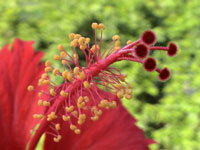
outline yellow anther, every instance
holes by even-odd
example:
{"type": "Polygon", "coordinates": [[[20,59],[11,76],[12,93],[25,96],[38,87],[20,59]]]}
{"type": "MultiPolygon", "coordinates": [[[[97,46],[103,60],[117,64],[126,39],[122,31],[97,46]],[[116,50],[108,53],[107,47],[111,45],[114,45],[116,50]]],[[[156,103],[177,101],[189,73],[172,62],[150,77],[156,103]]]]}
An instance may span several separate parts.
{"type": "Polygon", "coordinates": [[[36,119],[38,118],[38,114],[33,114],[33,118],[36,119]]]}
{"type": "Polygon", "coordinates": [[[80,48],[83,52],[86,48],[86,45],[80,45],[80,48]]]}
{"type": "Polygon", "coordinates": [[[45,72],[47,73],[51,71],[53,69],[50,67],[45,67],[45,72]]]}
{"type": "Polygon", "coordinates": [[[112,101],[111,103],[110,101],[110,108],[116,108],[117,104],[116,101],[112,101]]]}
{"type": "Polygon", "coordinates": [[[64,60],[62,60],[62,64],[64,65],[68,63],[64,60]]]}
{"type": "Polygon", "coordinates": [[[71,82],[72,81],[73,81],[72,73],[70,72],[68,72],[67,76],[67,80],[71,82]]]}
{"type": "Polygon", "coordinates": [[[99,118],[99,117],[95,115],[96,116],[91,117],[92,122],[93,121],[97,121],[99,118]]]}
{"type": "Polygon", "coordinates": [[[75,60],[77,61],[78,59],[78,54],[76,53],[73,55],[75,60]]]}
{"type": "Polygon", "coordinates": [[[52,115],[48,115],[47,120],[48,121],[54,120],[53,119],[52,115]]]}
{"type": "Polygon", "coordinates": [[[82,107],[84,107],[86,103],[84,102],[81,103],[82,107]]]}
{"type": "Polygon", "coordinates": [[[77,107],[80,108],[84,108],[85,104],[85,102],[80,102],[82,103],[77,103],[77,107]]]}
{"type": "Polygon", "coordinates": [[[43,119],[44,115],[40,114],[34,114],[33,117],[35,119],[43,119]]]}
{"type": "Polygon", "coordinates": [[[125,43],[127,44],[131,44],[132,42],[133,41],[129,40],[125,43]]]}
{"type": "Polygon", "coordinates": [[[38,91],[38,95],[40,98],[43,94],[43,91],[39,92],[38,91]]]}
{"type": "Polygon", "coordinates": [[[74,39],[70,44],[70,46],[75,47],[76,47],[78,43],[78,39],[74,39]]]}
{"type": "Polygon", "coordinates": [[[89,97],[88,96],[84,96],[84,99],[87,104],[89,101],[89,97]]]}
{"type": "Polygon", "coordinates": [[[86,118],[86,115],[85,114],[81,114],[80,116],[79,114],[78,123],[79,125],[80,123],[80,125],[84,123],[86,118]]]}
{"type": "Polygon", "coordinates": [[[60,124],[58,122],[55,126],[55,128],[57,131],[61,129],[60,124]]]}
{"type": "Polygon", "coordinates": [[[61,51],[65,50],[64,49],[64,46],[60,44],[58,46],[58,50],[61,51]]]}
{"type": "Polygon", "coordinates": [[[98,107],[109,108],[109,101],[107,100],[101,100],[99,104],[98,103],[98,107]]]}
{"type": "Polygon", "coordinates": [[[67,79],[68,71],[66,70],[62,73],[62,77],[65,79],[67,79]]]}
{"type": "Polygon", "coordinates": [[[65,108],[67,112],[72,112],[74,110],[74,106],[72,104],[70,107],[66,106],[65,108]]]}
{"type": "Polygon", "coordinates": [[[84,37],[80,37],[78,41],[79,44],[82,45],[83,45],[83,44],[85,40],[85,38],[84,37]]]}
{"type": "Polygon", "coordinates": [[[77,101],[79,104],[82,103],[83,99],[82,95],[81,97],[80,95],[77,101]]]}
{"type": "Polygon", "coordinates": [[[75,67],[73,71],[75,75],[78,75],[79,73],[80,68],[79,67],[75,67]]]}
{"type": "Polygon", "coordinates": [[[122,87],[122,84],[118,83],[120,84],[116,84],[116,85],[118,89],[122,89],[123,85],[122,87]]]}
{"type": "Polygon", "coordinates": [[[76,44],[75,46],[74,41],[71,41],[70,44],[71,47],[76,47],[76,44]]]}
{"type": "Polygon", "coordinates": [[[85,76],[85,74],[83,70],[80,74],[80,80],[84,80],[85,76]]]}
{"type": "Polygon", "coordinates": [[[94,55],[96,52],[98,48],[99,50],[99,46],[97,45],[93,45],[91,49],[91,51],[94,55]]]}
{"type": "Polygon", "coordinates": [[[119,47],[120,43],[120,41],[118,39],[115,43],[115,46],[118,47],[119,47]]]}
{"type": "Polygon", "coordinates": [[[89,83],[87,82],[89,81],[84,81],[83,84],[86,89],[90,89],[91,87],[89,83]]]}
{"type": "Polygon", "coordinates": [[[123,93],[120,91],[117,92],[117,96],[119,99],[123,98],[123,93]]]}
{"type": "Polygon", "coordinates": [[[89,44],[90,40],[90,38],[86,38],[85,41],[86,44],[89,44]]]}
{"type": "Polygon", "coordinates": [[[85,120],[86,119],[86,115],[84,114],[80,114],[79,117],[80,120],[85,120]]]}
{"type": "Polygon", "coordinates": [[[54,55],[54,60],[60,60],[62,58],[58,55],[54,55]]]}
{"type": "Polygon", "coordinates": [[[44,117],[44,115],[40,114],[39,116],[38,114],[38,119],[43,119],[44,117]]]}
{"type": "Polygon", "coordinates": [[[119,35],[114,35],[112,38],[112,40],[119,40],[120,39],[119,35]]]}
{"type": "Polygon", "coordinates": [[[67,116],[63,115],[62,118],[64,121],[69,121],[70,120],[70,116],[67,116]]]}
{"type": "Polygon", "coordinates": [[[104,24],[100,23],[98,26],[98,29],[105,29],[105,28],[104,24]]]}
{"type": "Polygon", "coordinates": [[[47,106],[46,107],[50,106],[50,102],[46,101],[43,101],[43,106],[47,106]]]}
{"type": "Polygon", "coordinates": [[[45,65],[46,67],[51,66],[51,63],[48,59],[45,63],[45,65]]]}
{"type": "Polygon", "coordinates": [[[94,105],[91,109],[92,113],[93,112],[97,111],[97,107],[95,106],[94,105]]]}
{"type": "Polygon", "coordinates": [[[78,112],[76,110],[72,112],[72,116],[73,114],[76,118],[78,114],[78,112]]]}
{"type": "Polygon", "coordinates": [[[82,36],[79,34],[75,34],[74,38],[77,39],[78,39],[82,36]]]}
{"type": "Polygon", "coordinates": [[[30,84],[27,88],[28,91],[33,91],[34,89],[35,88],[31,85],[30,84]]]}
{"type": "Polygon", "coordinates": [[[102,110],[98,110],[96,114],[96,115],[100,116],[102,114],[102,110]]]}
{"type": "Polygon", "coordinates": [[[60,95],[64,97],[67,97],[68,95],[68,93],[63,90],[61,90],[60,95]]]}
{"type": "Polygon", "coordinates": [[[55,112],[50,112],[52,113],[48,114],[47,119],[47,121],[50,121],[57,118],[57,114],[56,116],[55,112]]]}
{"type": "Polygon", "coordinates": [[[53,138],[54,142],[58,143],[60,141],[55,137],[53,138]]]}
{"type": "Polygon", "coordinates": [[[53,138],[54,142],[56,142],[56,143],[60,141],[62,137],[63,136],[59,135],[58,136],[53,138]]]}
{"type": "Polygon", "coordinates": [[[75,125],[71,124],[70,127],[71,131],[72,130],[78,129],[77,128],[75,125]]]}
{"type": "Polygon", "coordinates": [[[44,85],[48,85],[49,84],[49,80],[43,80],[42,83],[44,85]]]}
{"type": "Polygon", "coordinates": [[[42,106],[43,105],[43,101],[42,100],[38,100],[38,106],[42,106]]]}
{"type": "Polygon", "coordinates": [[[98,24],[96,23],[92,23],[92,29],[97,29],[98,28],[98,24]]]}
{"type": "Polygon", "coordinates": [[[74,38],[75,34],[74,33],[70,33],[69,35],[69,39],[72,40],[74,38]]]}
{"type": "Polygon", "coordinates": [[[57,93],[53,90],[55,89],[50,89],[50,94],[51,96],[55,96],[56,94],[57,93]]]}
{"type": "Polygon", "coordinates": [[[42,86],[43,84],[43,79],[39,79],[38,82],[38,86],[42,86]]]}
{"type": "Polygon", "coordinates": [[[82,108],[82,106],[83,108],[82,103],[77,103],[77,107],[80,108],[82,108]]]}
{"type": "Polygon", "coordinates": [[[33,118],[36,119],[38,118],[38,114],[33,114],[33,118]]]}
{"type": "MultiPolygon", "coordinates": [[[[43,73],[41,77],[43,79],[44,79],[49,75],[47,73],[43,73]]],[[[48,68],[48,67],[47,66],[47,68],[48,68]]],[[[51,67],[50,68],[51,70],[51,67]]]]}
{"type": "Polygon", "coordinates": [[[55,74],[59,73],[59,69],[55,68],[52,73],[54,74],[52,75],[57,75],[55,74]]]}
{"type": "Polygon", "coordinates": [[[126,94],[125,97],[126,99],[131,100],[132,99],[132,95],[130,94],[126,94]]]}
{"type": "Polygon", "coordinates": [[[75,134],[80,134],[81,133],[80,129],[76,129],[74,130],[75,134]]]}
{"type": "Polygon", "coordinates": [[[66,52],[62,51],[61,53],[60,51],[60,55],[63,59],[64,58],[67,56],[66,52]]]}
{"type": "Polygon", "coordinates": [[[130,95],[131,93],[132,95],[132,89],[127,89],[126,88],[125,93],[130,95]]]}

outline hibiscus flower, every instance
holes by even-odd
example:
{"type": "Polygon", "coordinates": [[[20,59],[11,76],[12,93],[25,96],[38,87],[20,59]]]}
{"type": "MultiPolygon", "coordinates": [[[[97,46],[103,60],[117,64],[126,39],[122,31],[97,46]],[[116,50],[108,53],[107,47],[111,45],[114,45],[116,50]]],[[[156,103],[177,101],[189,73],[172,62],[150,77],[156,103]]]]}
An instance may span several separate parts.
{"type": "Polygon", "coordinates": [[[0,115],[1,122],[0,127],[2,131],[0,134],[3,139],[0,139],[0,148],[7,150],[21,150],[25,149],[28,143],[28,149],[34,150],[41,136],[45,133],[44,150],[57,150],[61,149],[72,150],[108,150],[113,149],[118,150],[149,150],[148,145],[155,142],[152,140],[146,139],[142,130],[135,125],[136,121],[127,111],[122,105],[120,101],[123,97],[127,99],[132,99],[131,85],[125,81],[126,75],[121,73],[119,69],[109,66],[116,61],[126,60],[141,63],[146,71],[157,71],[159,79],[163,81],[167,80],[171,74],[167,68],[161,69],[157,68],[155,59],[148,56],[150,50],[165,50],[169,56],[173,56],[177,51],[177,46],[172,42],[169,47],[157,47],[153,46],[156,39],[155,34],[149,30],[144,32],[139,40],[134,42],[128,41],[126,45],[121,48],[118,34],[112,37],[112,41],[105,51],[101,53],[102,31],[105,28],[103,24],[92,23],[92,27],[95,33],[95,43],[92,47],[89,43],[91,39],[83,37],[79,34],[70,33],[69,38],[73,41],[69,44],[73,47],[74,55],[72,56],[66,51],[62,45],[59,46],[60,55],[55,55],[54,59],[60,61],[63,66],[63,70],[53,67],[50,61],[45,61],[45,69],[40,62],[42,56],[42,52],[34,52],[32,45],[34,42],[27,42],[16,39],[10,51],[8,45],[3,48],[0,53],[2,60],[0,64],[1,79],[0,86],[0,111],[2,111],[0,115]],[[80,66],[76,47],[82,51],[85,56],[86,62],[85,68],[80,66]],[[62,84],[58,85],[51,80],[49,73],[64,80],[62,84]],[[30,133],[38,122],[40,125],[32,137],[30,133]],[[100,40],[98,44],[96,35],[97,30],[101,31],[100,40]],[[44,68],[45,73],[42,73],[44,68]]]}

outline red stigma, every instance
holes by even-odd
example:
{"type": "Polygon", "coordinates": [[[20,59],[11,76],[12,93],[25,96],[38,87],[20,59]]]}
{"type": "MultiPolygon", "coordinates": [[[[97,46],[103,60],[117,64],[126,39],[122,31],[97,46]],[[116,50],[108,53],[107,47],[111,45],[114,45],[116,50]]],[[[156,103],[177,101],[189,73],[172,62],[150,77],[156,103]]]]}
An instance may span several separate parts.
{"type": "Polygon", "coordinates": [[[137,47],[135,49],[135,55],[140,58],[143,59],[147,57],[149,53],[149,50],[147,46],[143,44],[141,44],[137,45],[137,47]]]}
{"type": "Polygon", "coordinates": [[[170,43],[168,47],[168,50],[167,55],[173,57],[171,56],[175,56],[177,54],[178,50],[178,48],[176,44],[172,43],[170,43]]]}
{"type": "Polygon", "coordinates": [[[144,69],[149,72],[151,72],[155,70],[156,68],[156,62],[154,58],[148,58],[144,61],[143,65],[144,69]]]}
{"type": "Polygon", "coordinates": [[[147,30],[142,34],[141,39],[144,43],[148,45],[152,45],[155,44],[156,40],[156,36],[155,33],[150,30],[147,30]]]}
{"type": "Polygon", "coordinates": [[[170,72],[168,68],[165,68],[161,70],[159,76],[158,77],[161,81],[165,81],[169,79],[170,75],[170,72]]]}

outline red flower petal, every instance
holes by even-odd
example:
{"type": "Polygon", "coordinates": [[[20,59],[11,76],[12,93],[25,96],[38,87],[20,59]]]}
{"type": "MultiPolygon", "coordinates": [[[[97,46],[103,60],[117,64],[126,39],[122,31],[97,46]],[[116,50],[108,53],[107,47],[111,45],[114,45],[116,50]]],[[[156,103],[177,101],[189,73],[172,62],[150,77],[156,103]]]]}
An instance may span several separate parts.
{"type": "Polygon", "coordinates": [[[40,108],[36,106],[37,101],[36,100],[36,96],[34,92],[27,92],[27,86],[30,84],[36,85],[38,79],[42,72],[43,68],[39,63],[44,53],[38,52],[34,52],[32,45],[34,43],[31,41],[27,41],[27,42],[16,39],[14,42],[11,52],[9,49],[9,45],[6,45],[0,52],[0,59],[1,57],[0,66],[0,126],[0,131],[1,129],[0,135],[1,139],[0,140],[0,148],[6,150],[24,150],[31,136],[30,131],[36,125],[37,121],[31,117],[36,110],[37,112],[41,112],[40,108]]]}
{"type": "Polygon", "coordinates": [[[116,97],[108,92],[100,91],[101,96],[108,99],[113,99],[117,100],[118,105],[115,109],[109,110],[105,110],[99,120],[95,122],[92,121],[88,118],[84,124],[80,126],[81,134],[77,135],[69,129],[69,124],[62,121],[61,126],[61,132],[62,138],[57,144],[53,140],[53,136],[48,134],[46,136],[44,147],[45,150],[61,150],[59,149],[66,150],[122,150],[120,149],[127,150],[148,150],[148,140],[144,136],[144,132],[135,125],[136,121],[127,111],[116,97]]]}

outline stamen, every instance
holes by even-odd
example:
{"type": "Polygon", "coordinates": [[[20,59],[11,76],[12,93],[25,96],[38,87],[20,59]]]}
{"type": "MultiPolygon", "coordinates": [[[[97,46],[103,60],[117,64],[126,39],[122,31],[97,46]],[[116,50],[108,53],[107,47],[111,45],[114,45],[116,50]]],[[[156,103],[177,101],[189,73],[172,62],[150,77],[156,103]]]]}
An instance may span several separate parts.
{"type": "Polygon", "coordinates": [[[95,122],[99,119],[105,110],[117,108],[117,100],[125,98],[129,100],[133,97],[132,92],[132,88],[130,84],[125,81],[127,75],[121,73],[121,70],[113,67],[108,67],[116,61],[126,60],[142,64],[145,70],[149,72],[156,71],[158,74],[158,78],[162,81],[168,80],[170,76],[170,72],[168,68],[161,69],[157,68],[156,59],[149,57],[149,50],[162,50],[167,51],[167,55],[173,56],[178,52],[178,48],[175,43],[170,43],[168,47],[151,46],[156,43],[156,36],[154,32],[150,30],[145,31],[138,40],[132,42],[130,39],[124,46],[120,47],[121,44],[119,35],[113,35],[112,40],[102,54],[101,52],[102,38],[102,34],[105,27],[103,24],[92,23],[92,28],[95,34],[94,45],[90,47],[90,38],[81,36],[80,34],[75,34],[73,33],[69,34],[70,44],[73,50],[73,54],[71,55],[65,50],[63,45],[58,45],[59,55],[54,55],[54,60],[57,60],[61,62],[63,66],[63,71],[53,67],[51,62],[48,59],[45,63],[45,67],[44,72],[38,81],[38,85],[29,85],[27,88],[28,91],[35,91],[38,92],[38,96],[43,98],[38,100],[38,106],[46,106],[44,114],[34,114],[33,117],[37,119],[42,119],[41,125],[32,139],[33,143],[30,144],[30,149],[35,149],[35,145],[37,144],[38,138],[46,129],[48,127],[56,132],[56,134],[52,134],[54,142],[59,142],[62,137],[58,132],[61,128],[60,118],[64,121],[75,134],[81,134],[80,126],[87,122],[87,118],[95,122]],[[51,79],[48,73],[52,73],[55,77],[60,76],[65,80],[61,85],[56,85],[51,79]],[[77,48],[81,50],[85,57],[86,65],[85,67],[79,66],[79,57],[77,52],[77,48]],[[101,93],[102,90],[109,92],[115,96],[115,100],[101,93]],[[46,86],[50,88],[49,92],[43,90],[37,91],[37,86],[46,86]],[[97,32],[99,29],[101,33],[99,38],[97,38],[97,32]],[[97,39],[100,39],[98,43],[97,39]]]}

